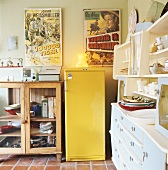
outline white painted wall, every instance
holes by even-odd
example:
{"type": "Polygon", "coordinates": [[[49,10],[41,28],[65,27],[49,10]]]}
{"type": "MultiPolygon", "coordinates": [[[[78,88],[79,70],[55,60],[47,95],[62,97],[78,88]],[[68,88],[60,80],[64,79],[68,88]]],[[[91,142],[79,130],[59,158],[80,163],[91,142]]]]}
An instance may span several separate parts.
{"type": "MultiPolygon", "coordinates": [[[[24,59],[24,8],[54,8],[54,7],[58,8],[62,8],[63,16],[63,65],[61,75],[61,80],[63,80],[63,69],[70,67],[75,67],[77,60],[77,53],[83,53],[83,9],[121,9],[121,13],[122,19],[121,17],[122,29],[122,42],[125,42],[127,34],[127,30],[128,6],[128,0],[67,0],[0,0],[0,58],[9,58],[9,57],[13,58],[20,57],[24,59]],[[13,51],[7,51],[7,36],[18,36],[18,49],[13,51]]],[[[111,106],[111,102],[115,102],[117,93],[117,81],[112,80],[112,67],[104,67],[106,76],[106,119],[107,141],[110,142],[109,135],[108,130],[109,132],[110,126],[111,106]]]]}

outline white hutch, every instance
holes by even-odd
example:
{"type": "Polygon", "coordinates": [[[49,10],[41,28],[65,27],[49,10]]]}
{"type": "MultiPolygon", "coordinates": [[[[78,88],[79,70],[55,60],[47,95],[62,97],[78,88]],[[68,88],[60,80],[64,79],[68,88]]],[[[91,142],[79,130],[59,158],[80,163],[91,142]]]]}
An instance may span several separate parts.
{"type": "MultiPolygon", "coordinates": [[[[130,41],[120,45],[116,45],[114,51],[114,55],[113,78],[118,80],[118,101],[120,101],[123,96],[131,96],[136,95],[150,98],[156,101],[156,109],[153,109],[154,113],[154,122],[151,123],[148,118],[149,110],[147,109],[140,112],[136,111],[127,111],[123,109],[116,103],[112,103],[111,115],[111,131],[110,129],[112,146],[112,159],[115,165],[118,170],[168,170],[168,73],[166,69],[158,74],[151,74],[148,68],[155,63],[159,63],[164,66],[167,59],[168,61],[168,48],[164,48],[156,51],[157,52],[151,52],[151,48],[155,42],[157,37],[162,37],[168,34],[168,11],[148,29],[136,33],[131,36],[130,41]],[[138,80],[146,81],[148,86],[152,83],[156,85],[155,93],[147,92],[143,90],[139,91],[137,84],[138,80]],[[138,112],[146,116],[145,119],[138,117],[138,112]]],[[[149,91],[152,90],[150,86],[149,91]]]]}

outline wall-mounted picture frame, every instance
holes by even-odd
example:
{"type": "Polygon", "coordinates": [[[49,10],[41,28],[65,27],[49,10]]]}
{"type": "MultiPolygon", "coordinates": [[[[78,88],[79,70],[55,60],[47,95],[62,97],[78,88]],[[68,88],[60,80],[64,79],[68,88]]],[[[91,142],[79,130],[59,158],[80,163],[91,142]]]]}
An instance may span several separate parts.
{"type": "Polygon", "coordinates": [[[86,54],[87,60],[88,65],[97,66],[111,66],[113,65],[114,51],[114,46],[121,43],[121,14],[120,9],[84,9],[84,49],[86,54]]]}
{"type": "Polygon", "coordinates": [[[25,43],[25,65],[28,66],[62,66],[62,13],[61,8],[26,8],[24,12],[24,21],[25,43]]]}

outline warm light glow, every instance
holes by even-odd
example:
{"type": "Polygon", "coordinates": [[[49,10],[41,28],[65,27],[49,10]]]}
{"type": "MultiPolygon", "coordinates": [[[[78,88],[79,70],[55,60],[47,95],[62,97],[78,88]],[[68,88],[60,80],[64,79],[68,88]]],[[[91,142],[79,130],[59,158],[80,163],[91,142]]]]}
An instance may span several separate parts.
{"type": "Polygon", "coordinates": [[[87,58],[86,59],[86,54],[78,54],[78,61],[76,65],[76,67],[88,67],[87,58]]]}

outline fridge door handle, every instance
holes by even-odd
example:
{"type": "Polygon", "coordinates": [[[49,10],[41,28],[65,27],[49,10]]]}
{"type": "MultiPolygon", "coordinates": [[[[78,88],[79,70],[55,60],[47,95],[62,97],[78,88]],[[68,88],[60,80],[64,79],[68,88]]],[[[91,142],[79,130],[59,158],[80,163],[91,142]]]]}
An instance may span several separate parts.
{"type": "Polygon", "coordinates": [[[67,85],[66,87],[67,83],[66,84],[67,81],[68,80],[64,80],[64,91],[67,92],[67,85]]]}

